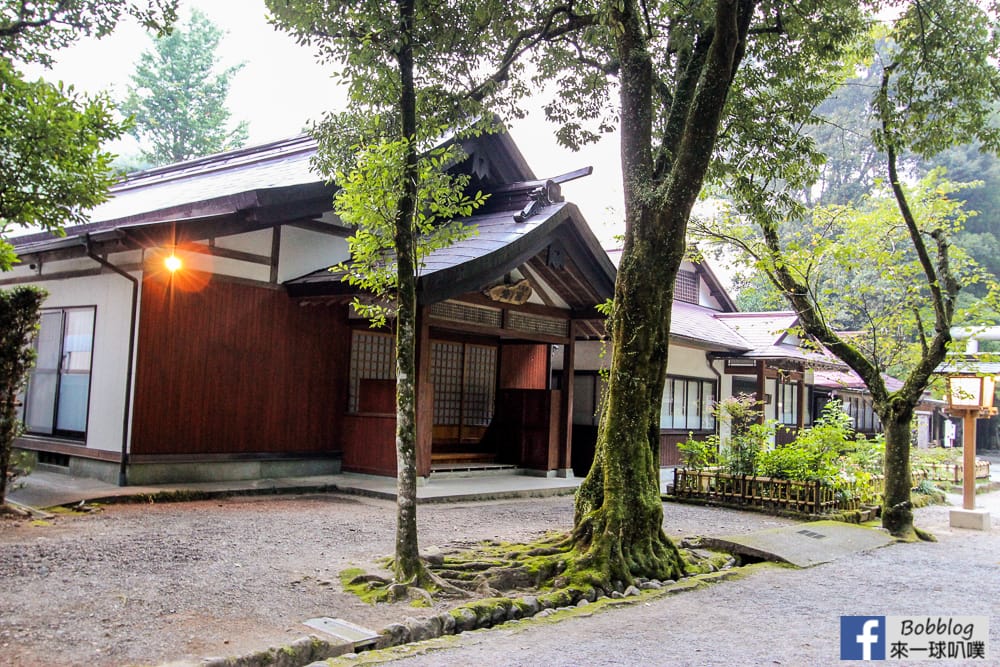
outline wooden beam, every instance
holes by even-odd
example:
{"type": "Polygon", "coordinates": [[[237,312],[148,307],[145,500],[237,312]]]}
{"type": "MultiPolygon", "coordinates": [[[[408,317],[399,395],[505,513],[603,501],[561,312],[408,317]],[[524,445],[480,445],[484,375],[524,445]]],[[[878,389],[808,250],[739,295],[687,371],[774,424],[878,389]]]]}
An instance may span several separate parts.
{"type": "Polygon", "coordinates": [[[262,265],[270,266],[272,262],[271,255],[263,255],[234,250],[212,245],[206,245],[199,243],[177,245],[176,251],[182,252],[190,252],[262,265]]]}
{"type": "Polygon", "coordinates": [[[573,408],[575,371],[575,345],[576,323],[571,320],[569,332],[570,342],[563,347],[564,352],[562,377],[561,416],[563,427],[562,441],[559,448],[558,468],[562,470],[572,470],[573,408]]]}
{"type": "Polygon", "coordinates": [[[303,218],[284,223],[286,226],[293,227],[317,233],[344,238],[352,235],[355,230],[348,227],[322,222],[313,218],[303,218]]]}

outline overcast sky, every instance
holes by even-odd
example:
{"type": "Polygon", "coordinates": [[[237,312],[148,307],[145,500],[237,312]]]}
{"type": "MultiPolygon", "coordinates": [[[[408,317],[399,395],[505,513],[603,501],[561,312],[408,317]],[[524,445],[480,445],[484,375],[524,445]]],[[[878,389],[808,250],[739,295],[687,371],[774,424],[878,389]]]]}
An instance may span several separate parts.
{"type": "MultiPolygon", "coordinates": [[[[300,134],[308,121],[342,105],[342,97],[330,77],[331,67],[318,65],[310,49],[297,45],[291,37],[267,24],[264,0],[181,0],[180,16],[183,22],[192,7],[198,7],[225,32],[218,51],[220,68],[242,62],[246,64],[233,80],[228,104],[236,121],[248,120],[251,145],[300,134]]],[[[613,234],[618,233],[622,212],[622,202],[617,137],[611,137],[577,154],[555,143],[553,126],[546,123],[537,109],[526,119],[511,127],[512,136],[538,177],[556,176],[588,165],[595,167],[593,175],[563,186],[567,199],[578,204],[596,234],[608,245],[613,234]]],[[[151,48],[151,37],[137,25],[125,22],[112,35],[99,41],[88,40],[57,54],[57,65],[44,77],[62,80],[88,92],[109,91],[114,99],[123,99],[130,75],[141,51],[151,48]]],[[[127,145],[116,149],[127,153],[127,145]]]]}

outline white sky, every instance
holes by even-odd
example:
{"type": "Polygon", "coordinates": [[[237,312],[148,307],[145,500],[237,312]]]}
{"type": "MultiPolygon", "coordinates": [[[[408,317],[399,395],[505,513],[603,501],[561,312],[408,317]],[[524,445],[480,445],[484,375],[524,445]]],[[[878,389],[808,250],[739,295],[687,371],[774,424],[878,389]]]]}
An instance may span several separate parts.
{"type": "MultiPolygon", "coordinates": [[[[342,98],[330,77],[331,67],[317,64],[310,48],[297,45],[293,38],[267,23],[264,0],[181,0],[180,17],[183,22],[194,5],[225,31],[218,52],[221,67],[244,62],[246,66],[233,78],[228,105],[235,121],[246,120],[249,124],[250,145],[298,135],[310,119],[318,119],[324,111],[339,108],[342,98]]],[[[592,176],[563,185],[566,198],[578,205],[592,228],[606,246],[618,231],[623,209],[617,135],[576,153],[559,146],[554,139],[554,127],[543,120],[538,102],[528,118],[510,127],[512,136],[538,177],[556,176],[588,165],[595,167],[592,176]]],[[[143,29],[129,22],[101,41],[87,40],[57,54],[57,63],[50,72],[36,71],[47,79],[61,80],[87,92],[108,91],[114,99],[122,99],[139,53],[151,47],[151,39],[143,29]]],[[[113,149],[124,153],[133,152],[127,144],[113,149]]]]}

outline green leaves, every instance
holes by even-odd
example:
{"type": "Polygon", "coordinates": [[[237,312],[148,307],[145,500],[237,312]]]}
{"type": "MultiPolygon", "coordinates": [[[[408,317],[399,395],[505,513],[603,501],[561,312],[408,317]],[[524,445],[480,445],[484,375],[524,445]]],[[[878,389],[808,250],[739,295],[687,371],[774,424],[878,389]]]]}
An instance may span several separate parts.
{"type": "Polygon", "coordinates": [[[3,0],[0,4],[0,54],[16,62],[37,62],[48,66],[51,62],[51,52],[68,46],[82,37],[102,37],[112,32],[119,22],[127,16],[132,16],[148,29],[165,32],[176,17],[177,0],[148,0],[144,1],[122,0],[34,0],[30,3],[19,0],[3,0]]]}
{"type": "MultiPolygon", "coordinates": [[[[26,82],[7,60],[0,58],[0,234],[14,225],[60,231],[63,226],[86,222],[86,210],[107,199],[107,188],[115,181],[110,169],[111,154],[101,150],[102,143],[120,137],[123,131],[113,120],[110,101],[104,96],[88,97],[77,94],[71,87],[65,88],[42,81],[26,82]]],[[[13,253],[5,241],[0,243],[0,270],[9,270],[13,263],[13,253]]]]}
{"type": "Polygon", "coordinates": [[[23,388],[29,370],[33,364],[36,356],[31,343],[37,331],[41,305],[47,295],[45,291],[33,286],[25,286],[7,290],[0,290],[0,505],[4,502],[8,479],[8,471],[13,440],[19,435],[23,423],[17,413],[16,398],[23,388]]]}
{"type": "MultiPolygon", "coordinates": [[[[336,174],[335,180],[340,187],[335,199],[335,210],[342,220],[357,230],[348,240],[351,251],[351,260],[333,268],[346,274],[344,279],[376,297],[375,301],[356,299],[354,308],[378,326],[384,326],[393,309],[385,304],[394,298],[398,283],[394,238],[404,186],[403,178],[407,145],[405,140],[383,141],[358,147],[353,168],[336,174]]],[[[453,144],[428,151],[418,159],[417,198],[416,213],[410,231],[414,250],[413,265],[419,268],[430,253],[476,234],[476,229],[454,219],[468,216],[485,202],[487,196],[480,192],[470,195],[465,192],[470,180],[469,176],[448,174],[447,168],[464,157],[459,146],[453,144]]]]}
{"type": "Polygon", "coordinates": [[[156,40],[152,50],[142,53],[132,76],[127,98],[122,105],[123,112],[132,116],[134,123],[130,132],[139,142],[151,146],[143,152],[143,157],[155,165],[167,164],[241,147],[247,139],[247,125],[245,121],[229,129],[231,113],[225,104],[231,81],[243,64],[216,71],[216,52],[223,33],[201,11],[193,10],[187,24],[156,40]]]}

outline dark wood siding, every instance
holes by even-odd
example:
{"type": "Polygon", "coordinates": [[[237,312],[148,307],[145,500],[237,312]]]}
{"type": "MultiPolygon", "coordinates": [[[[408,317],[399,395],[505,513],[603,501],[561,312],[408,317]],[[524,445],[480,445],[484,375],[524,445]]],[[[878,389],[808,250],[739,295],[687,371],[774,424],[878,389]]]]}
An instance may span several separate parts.
{"type": "Polygon", "coordinates": [[[212,279],[199,291],[172,289],[169,283],[154,277],[143,281],[136,373],[132,452],[138,455],[183,454],[325,454],[339,451],[340,429],[345,404],[344,381],[350,337],[344,307],[301,307],[280,290],[212,279]]]}
{"type": "Polygon", "coordinates": [[[500,389],[548,389],[547,382],[549,370],[548,357],[550,347],[546,344],[506,344],[501,347],[500,378],[500,389]]]}

